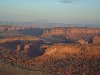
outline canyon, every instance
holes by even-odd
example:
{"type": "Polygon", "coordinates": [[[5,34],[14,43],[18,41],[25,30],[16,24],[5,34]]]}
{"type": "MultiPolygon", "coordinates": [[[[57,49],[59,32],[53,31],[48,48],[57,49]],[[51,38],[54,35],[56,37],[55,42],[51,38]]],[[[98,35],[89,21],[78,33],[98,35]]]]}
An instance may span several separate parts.
{"type": "MultiPolygon", "coordinates": [[[[0,33],[2,33],[4,37],[3,36],[0,40],[0,62],[2,62],[4,64],[9,65],[13,67],[22,69],[26,70],[31,71],[34,73],[32,74],[41,75],[99,75],[100,73],[100,60],[99,62],[100,56],[100,28],[96,28],[78,27],[63,27],[45,28],[32,28],[28,27],[28,28],[12,30],[10,29],[6,31],[4,30],[3,29],[0,33]],[[12,32],[14,31],[21,35],[16,35],[16,33],[10,34],[13,36],[7,35],[8,32],[12,32]]],[[[2,36],[1,34],[0,36],[2,36]]]]}

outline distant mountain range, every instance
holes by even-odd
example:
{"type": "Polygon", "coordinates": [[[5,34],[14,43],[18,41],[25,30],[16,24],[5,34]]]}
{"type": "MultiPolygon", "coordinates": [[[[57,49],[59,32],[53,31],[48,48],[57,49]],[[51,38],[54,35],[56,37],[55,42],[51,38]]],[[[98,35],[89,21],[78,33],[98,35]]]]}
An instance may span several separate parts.
{"type": "Polygon", "coordinates": [[[84,24],[86,25],[82,24],[73,24],[61,23],[57,23],[43,22],[36,22],[38,21],[34,22],[12,22],[8,21],[6,22],[0,21],[0,25],[12,25],[17,26],[15,25],[20,26],[24,26],[37,27],[47,28],[56,27],[98,27],[96,28],[100,27],[100,25],[88,24],[84,24]]]}

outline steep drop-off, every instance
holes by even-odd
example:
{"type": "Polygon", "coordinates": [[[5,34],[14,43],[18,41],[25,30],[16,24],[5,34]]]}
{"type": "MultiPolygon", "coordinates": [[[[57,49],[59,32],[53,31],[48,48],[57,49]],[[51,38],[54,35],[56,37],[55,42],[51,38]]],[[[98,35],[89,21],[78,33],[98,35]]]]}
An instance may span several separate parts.
{"type": "Polygon", "coordinates": [[[54,27],[56,28],[49,29],[45,31],[44,32],[42,36],[43,37],[47,37],[58,36],[59,35],[61,37],[66,37],[67,42],[69,43],[73,43],[81,39],[83,39],[89,42],[91,42],[90,38],[91,39],[93,39],[94,36],[100,36],[100,28],[88,28],[82,27],[84,28],[80,27],[72,27],[66,28],[68,27],[64,28],[60,27],[54,27]]]}

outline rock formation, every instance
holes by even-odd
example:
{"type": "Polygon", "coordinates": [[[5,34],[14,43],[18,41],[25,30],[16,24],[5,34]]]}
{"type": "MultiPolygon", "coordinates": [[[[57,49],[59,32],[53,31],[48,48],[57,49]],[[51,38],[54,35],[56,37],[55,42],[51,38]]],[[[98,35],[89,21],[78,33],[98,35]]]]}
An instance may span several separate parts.
{"type": "Polygon", "coordinates": [[[14,41],[20,40],[24,41],[28,41],[31,40],[29,41],[41,40],[37,37],[33,36],[18,36],[16,37],[7,38],[3,39],[0,39],[0,43],[2,43],[14,41]]]}
{"type": "Polygon", "coordinates": [[[5,25],[1,25],[0,27],[0,31],[12,31],[16,30],[25,29],[27,27],[21,26],[13,26],[5,25]]]}
{"type": "Polygon", "coordinates": [[[82,44],[88,44],[88,42],[83,39],[79,40],[78,39],[77,43],[82,44]]]}
{"type": "Polygon", "coordinates": [[[54,45],[48,48],[44,54],[47,55],[62,54],[64,54],[68,53],[73,54],[73,53],[77,53],[82,49],[78,46],[80,45],[72,46],[74,45],[61,45],[57,44],[59,45],[54,45]]]}
{"type": "Polygon", "coordinates": [[[57,28],[53,28],[45,30],[42,36],[42,37],[46,37],[56,35],[63,35],[65,32],[65,28],[59,27],[55,27],[57,28]]]}
{"type": "Polygon", "coordinates": [[[22,48],[21,45],[17,45],[16,50],[17,53],[21,51],[22,48]]]}
{"type": "Polygon", "coordinates": [[[100,34],[100,28],[92,28],[78,27],[72,27],[66,28],[68,27],[64,28],[59,27],[61,28],[54,27],[56,28],[49,29],[44,32],[42,36],[43,37],[48,37],[52,36],[50,37],[55,36],[62,35],[60,36],[66,37],[66,38],[68,41],[73,43],[81,39],[84,39],[88,41],[89,39],[100,34]]]}
{"type": "Polygon", "coordinates": [[[29,51],[31,44],[25,44],[24,47],[24,52],[26,55],[29,51]]]}
{"type": "Polygon", "coordinates": [[[96,44],[100,44],[100,36],[97,36],[93,37],[93,43],[96,44]]]}

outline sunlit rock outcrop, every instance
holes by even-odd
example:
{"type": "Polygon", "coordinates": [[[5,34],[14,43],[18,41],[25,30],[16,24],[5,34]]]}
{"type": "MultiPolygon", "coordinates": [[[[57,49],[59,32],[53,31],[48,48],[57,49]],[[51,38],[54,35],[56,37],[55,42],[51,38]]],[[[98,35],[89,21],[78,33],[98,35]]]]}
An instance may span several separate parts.
{"type": "Polygon", "coordinates": [[[62,54],[64,54],[68,53],[73,54],[74,53],[78,53],[81,49],[79,46],[79,45],[74,46],[70,45],[54,45],[50,47],[49,47],[44,54],[47,55],[62,54]]]}
{"type": "Polygon", "coordinates": [[[95,36],[93,39],[93,43],[96,44],[100,44],[100,36],[95,36]]]}
{"type": "Polygon", "coordinates": [[[33,36],[17,36],[19,37],[14,37],[2,39],[0,39],[0,43],[2,43],[14,41],[21,40],[23,41],[27,41],[31,40],[29,41],[41,40],[37,37],[33,36]]]}
{"type": "Polygon", "coordinates": [[[88,42],[83,39],[79,40],[78,39],[77,43],[82,44],[88,44],[88,42]]]}

